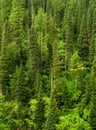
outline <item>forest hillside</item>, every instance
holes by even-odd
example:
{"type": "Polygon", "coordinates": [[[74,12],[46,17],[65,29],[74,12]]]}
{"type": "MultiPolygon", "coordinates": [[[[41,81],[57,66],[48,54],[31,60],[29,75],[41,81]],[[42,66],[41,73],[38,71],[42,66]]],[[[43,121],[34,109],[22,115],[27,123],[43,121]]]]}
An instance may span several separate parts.
{"type": "Polygon", "coordinates": [[[0,130],[96,130],[96,0],[0,0],[0,130]]]}

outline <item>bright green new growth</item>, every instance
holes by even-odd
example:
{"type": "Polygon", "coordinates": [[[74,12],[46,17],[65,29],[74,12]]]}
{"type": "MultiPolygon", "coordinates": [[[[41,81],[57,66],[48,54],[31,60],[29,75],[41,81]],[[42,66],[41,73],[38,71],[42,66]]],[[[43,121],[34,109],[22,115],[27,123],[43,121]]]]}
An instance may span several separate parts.
{"type": "Polygon", "coordinates": [[[96,55],[96,0],[0,0],[0,130],[96,130],[96,55]]]}

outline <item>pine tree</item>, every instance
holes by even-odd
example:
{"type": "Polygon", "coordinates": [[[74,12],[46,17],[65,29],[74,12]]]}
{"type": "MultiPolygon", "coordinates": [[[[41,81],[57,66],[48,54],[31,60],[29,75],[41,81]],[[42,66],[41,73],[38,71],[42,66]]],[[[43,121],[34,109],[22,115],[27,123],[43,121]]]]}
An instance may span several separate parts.
{"type": "Polygon", "coordinates": [[[95,79],[96,75],[96,72],[95,74],[96,70],[96,57],[94,57],[93,65],[92,66],[92,70],[91,75],[92,73],[92,79],[90,80],[94,81],[92,83],[92,91],[91,104],[90,117],[90,124],[92,128],[92,130],[95,130],[96,128],[96,104],[95,106],[96,100],[96,77],[95,79]]]}
{"type": "Polygon", "coordinates": [[[51,13],[52,15],[53,13],[52,1],[51,0],[47,0],[46,7],[46,11],[48,15],[49,17],[51,13]]]}
{"type": "Polygon", "coordinates": [[[16,98],[18,102],[18,103],[24,106],[26,106],[29,101],[30,95],[30,91],[27,86],[26,84],[25,75],[24,66],[23,68],[22,63],[19,69],[17,66],[16,70],[17,76],[16,74],[15,80],[16,80],[14,84],[15,84],[15,89],[14,87],[15,91],[16,98]]]}
{"type": "Polygon", "coordinates": [[[92,32],[93,28],[92,30],[93,23],[92,25],[93,21],[92,23],[93,19],[93,8],[91,7],[89,7],[89,9],[87,13],[87,29],[88,37],[89,51],[89,56],[88,54],[89,58],[89,63],[91,67],[92,65],[93,60],[94,58],[94,42],[92,32]]]}
{"type": "Polygon", "coordinates": [[[88,59],[89,49],[88,40],[87,33],[87,29],[85,21],[86,21],[86,17],[87,16],[83,15],[82,20],[80,27],[80,33],[78,37],[78,41],[79,45],[78,43],[79,50],[79,54],[81,58],[81,60],[83,60],[84,61],[86,66],[87,66],[88,62],[87,64],[88,59]],[[86,30],[86,31],[85,32],[85,30],[86,30]]]}
{"type": "Polygon", "coordinates": [[[59,98],[60,100],[59,82],[58,83],[59,78],[59,74],[58,71],[59,73],[59,68],[57,67],[59,67],[58,63],[57,52],[57,47],[58,46],[54,45],[53,54],[53,70],[51,67],[51,72],[50,76],[51,74],[50,84],[51,82],[50,86],[51,84],[51,89],[50,100],[49,111],[46,123],[45,124],[45,130],[55,130],[56,128],[56,124],[58,121],[59,112],[58,109],[60,107],[59,104],[60,106],[59,101],[60,101],[59,98]],[[54,53],[56,53],[56,57],[55,55],[54,53]]]}
{"type": "Polygon", "coordinates": [[[70,67],[70,60],[72,53],[73,47],[72,49],[73,37],[73,22],[72,24],[73,20],[73,16],[71,16],[71,12],[70,14],[71,10],[72,9],[68,8],[68,11],[65,12],[64,21],[65,36],[65,40],[64,38],[65,44],[65,71],[67,71],[70,67]]]}
{"type": "Polygon", "coordinates": [[[35,17],[34,24],[35,30],[39,33],[36,33],[37,37],[37,42],[39,46],[41,55],[40,58],[41,56],[41,63],[43,59],[43,55],[45,55],[44,52],[45,54],[47,49],[46,49],[47,47],[46,42],[45,44],[43,39],[45,35],[47,22],[47,17],[46,12],[45,14],[43,10],[41,7],[38,11],[38,13],[35,17]],[[45,48],[46,50],[44,50],[45,48]]]}
{"type": "Polygon", "coordinates": [[[54,89],[53,87],[54,91],[54,95],[55,93],[54,97],[55,96],[58,107],[61,107],[59,106],[60,104],[60,89],[59,85],[60,73],[60,67],[58,54],[57,45],[57,41],[54,41],[53,46],[53,71],[52,69],[53,73],[53,79],[54,89]]]}
{"type": "Polygon", "coordinates": [[[1,23],[2,25],[6,23],[7,22],[8,22],[10,14],[11,6],[11,0],[3,0],[5,1],[1,0],[0,2],[1,8],[1,15],[0,20],[1,18],[1,23]]]}
{"type": "Polygon", "coordinates": [[[66,43],[65,48],[66,46],[66,50],[65,54],[66,52],[65,61],[65,71],[69,68],[70,60],[72,51],[71,53],[71,48],[72,50],[71,46],[72,44],[71,39],[71,34],[70,30],[71,32],[69,25],[66,25],[66,42],[65,40],[66,43]]]}
{"type": "Polygon", "coordinates": [[[36,36],[37,40],[36,41],[38,45],[39,49],[38,47],[39,51],[39,56],[40,54],[39,59],[39,71],[41,79],[42,81],[42,76],[46,74],[48,72],[46,71],[48,56],[48,51],[47,42],[48,44],[47,36],[48,38],[47,29],[47,22],[48,24],[47,19],[47,15],[48,14],[44,13],[44,9],[40,8],[38,11],[38,13],[35,17],[34,22],[34,27],[36,32],[36,36]]]}
{"type": "Polygon", "coordinates": [[[42,85],[41,83],[41,86],[39,88],[38,97],[38,101],[36,111],[35,121],[36,125],[36,130],[42,130],[44,128],[45,118],[45,103],[43,99],[42,85]]]}
{"type": "Polygon", "coordinates": [[[39,76],[38,78],[40,71],[39,72],[40,68],[40,63],[39,54],[40,54],[38,46],[36,40],[36,34],[35,36],[36,33],[34,28],[35,27],[31,28],[30,35],[30,40],[29,45],[30,43],[29,47],[30,51],[29,49],[29,79],[28,84],[29,84],[32,96],[36,95],[35,94],[35,92],[36,90],[34,89],[38,88],[39,82],[39,76]],[[38,83],[37,81],[38,79],[38,83]]]}
{"type": "Polygon", "coordinates": [[[24,33],[23,27],[23,23],[25,10],[24,8],[25,2],[24,0],[22,1],[23,0],[18,1],[14,0],[12,2],[12,7],[9,19],[10,28],[11,32],[11,41],[16,41],[16,42],[18,46],[18,50],[21,51],[21,47],[24,33]]]}
{"type": "Polygon", "coordinates": [[[52,95],[51,93],[50,102],[49,111],[47,119],[45,126],[45,130],[56,130],[56,124],[58,121],[58,115],[59,113],[57,105],[56,100],[53,93],[52,95]]]}
{"type": "Polygon", "coordinates": [[[9,67],[8,62],[9,62],[7,58],[8,58],[6,54],[6,50],[8,43],[8,33],[7,35],[8,31],[8,29],[7,31],[8,27],[7,24],[4,24],[2,34],[1,47],[0,62],[0,87],[2,90],[3,94],[4,94],[8,96],[8,93],[10,93],[9,82],[9,70],[8,72],[9,67]]]}
{"type": "Polygon", "coordinates": [[[28,126],[26,121],[26,117],[27,119],[28,117],[27,109],[29,105],[28,105],[30,98],[30,94],[31,96],[30,90],[27,85],[26,83],[25,76],[24,66],[22,66],[22,62],[20,66],[19,69],[17,65],[16,70],[16,71],[13,78],[14,79],[11,85],[13,85],[12,87],[14,86],[13,94],[14,94],[13,96],[15,96],[15,100],[14,97],[11,98],[14,99],[17,103],[18,107],[17,110],[17,114],[16,116],[20,123],[17,125],[18,129],[26,129],[23,127],[27,127],[28,126]]]}

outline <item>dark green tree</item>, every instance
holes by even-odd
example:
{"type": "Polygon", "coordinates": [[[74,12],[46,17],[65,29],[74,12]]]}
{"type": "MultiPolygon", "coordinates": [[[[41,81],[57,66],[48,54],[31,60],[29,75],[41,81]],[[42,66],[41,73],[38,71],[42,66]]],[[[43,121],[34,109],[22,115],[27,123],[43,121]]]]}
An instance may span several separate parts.
{"type": "Polygon", "coordinates": [[[38,86],[40,82],[39,81],[39,76],[38,78],[40,71],[40,60],[39,55],[40,53],[38,45],[36,41],[36,34],[35,36],[36,33],[34,28],[35,27],[31,28],[30,35],[29,48],[30,48],[29,51],[29,62],[28,60],[29,64],[29,68],[28,66],[29,70],[29,75],[28,79],[29,77],[28,84],[30,86],[30,90],[33,97],[35,95],[36,87],[38,90],[38,86]]]}
{"type": "Polygon", "coordinates": [[[43,95],[41,94],[43,94],[42,89],[40,86],[38,96],[38,101],[36,111],[35,121],[36,125],[36,130],[42,130],[44,128],[45,120],[45,103],[43,99],[43,95]]]}
{"type": "Polygon", "coordinates": [[[88,62],[87,64],[88,59],[89,49],[88,41],[87,32],[86,22],[84,21],[86,21],[86,17],[87,16],[83,15],[82,20],[80,27],[80,32],[78,38],[78,42],[79,52],[79,56],[82,58],[80,59],[84,61],[86,66],[87,66],[88,62]],[[86,31],[85,32],[85,30],[86,30],[86,31]]]}
{"type": "MultiPolygon", "coordinates": [[[[21,53],[22,44],[24,37],[23,21],[24,19],[25,7],[24,9],[25,1],[23,0],[21,0],[17,2],[18,1],[14,0],[12,2],[12,7],[9,18],[9,21],[11,33],[11,39],[12,43],[14,41],[17,43],[19,52],[21,53]]],[[[21,58],[20,55],[19,58],[21,58]]]]}
{"type": "Polygon", "coordinates": [[[92,66],[92,70],[91,75],[92,73],[92,80],[91,78],[92,84],[92,93],[91,102],[90,115],[90,124],[92,128],[92,130],[95,130],[96,128],[96,115],[95,117],[96,113],[96,104],[95,106],[96,100],[96,77],[95,79],[96,75],[96,72],[95,74],[96,70],[96,57],[94,57],[93,65],[92,66]]]}
{"type": "Polygon", "coordinates": [[[9,63],[8,56],[6,51],[8,50],[6,49],[8,44],[8,32],[7,28],[8,30],[8,25],[6,24],[4,24],[2,34],[1,45],[0,60],[0,87],[2,90],[3,94],[7,95],[8,96],[7,94],[10,93],[9,82],[10,81],[9,78],[9,73],[10,75],[9,70],[9,65],[10,67],[9,63]]]}
{"type": "Polygon", "coordinates": [[[58,121],[59,112],[58,109],[56,100],[53,93],[52,95],[51,93],[50,102],[49,111],[46,123],[45,124],[45,130],[56,130],[56,124],[58,121]]]}
{"type": "Polygon", "coordinates": [[[17,66],[16,71],[16,77],[18,78],[15,78],[16,80],[14,84],[16,84],[15,89],[14,87],[15,91],[15,95],[17,100],[20,105],[26,106],[28,104],[30,95],[30,92],[26,84],[25,75],[24,67],[23,67],[21,63],[21,66],[18,68],[17,66]]]}

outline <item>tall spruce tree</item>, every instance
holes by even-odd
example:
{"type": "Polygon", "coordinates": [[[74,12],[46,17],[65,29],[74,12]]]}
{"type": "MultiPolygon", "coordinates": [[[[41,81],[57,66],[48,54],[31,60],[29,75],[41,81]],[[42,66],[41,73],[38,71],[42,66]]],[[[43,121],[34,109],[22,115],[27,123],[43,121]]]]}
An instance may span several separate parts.
{"type": "Polygon", "coordinates": [[[92,80],[91,78],[92,84],[92,91],[91,104],[90,117],[90,124],[92,128],[92,130],[95,130],[96,128],[96,104],[95,106],[96,100],[96,77],[95,79],[96,75],[96,72],[95,74],[96,70],[96,57],[94,57],[93,65],[92,66],[92,70],[91,75],[92,73],[92,80]]]}
{"type": "MultiPolygon", "coordinates": [[[[57,103],[55,97],[54,97],[54,94],[51,94],[51,97],[50,97],[50,106],[49,106],[49,113],[48,114],[47,120],[45,124],[45,130],[56,130],[56,124],[58,122],[58,116],[60,115],[58,114],[60,112],[58,111],[57,103]]],[[[53,92],[52,92],[53,93],[53,92]]]]}
{"type": "Polygon", "coordinates": [[[79,54],[82,60],[85,61],[85,65],[89,64],[87,63],[88,59],[89,49],[88,40],[87,33],[87,29],[85,21],[86,21],[86,17],[84,14],[82,17],[82,21],[80,27],[80,33],[78,39],[79,46],[78,44],[79,48],[79,54]],[[85,29],[84,30],[84,28],[85,28],[85,29]],[[85,32],[85,30],[86,30],[86,31],[85,32]],[[82,45],[82,46],[81,47],[81,45],[82,45]]]}
{"type": "Polygon", "coordinates": [[[53,82],[54,86],[53,90],[54,88],[54,95],[55,93],[54,97],[56,98],[56,101],[59,108],[60,106],[59,107],[60,103],[60,89],[59,85],[60,73],[60,67],[58,54],[57,45],[57,41],[54,41],[53,46],[53,73],[52,71],[53,75],[53,82]]]}
{"type": "Polygon", "coordinates": [[[6,54],[6,50],[8,43],[8,29],[7,31],[8,27],[7,24],[4,24],[2,33],[1,46],[0,61],[0,87],[2,90],[3,94],[4,94],[8,96],[9,91],[10,93],[9,82],[9,71],[8,70],[9,68],[8,61],[9,63],[8,58],[6,54]]]}
{"type": "Polygon", "coordinates": [[[42,84],[42,82],[39,87],[39,89],[37,101],[38,101],[36,111],[35,120],[36,126],[36,130],[42,130],[44,128],[45,120],[45,103],[43,97],[42,84]]]}
{"type": "MultiPolygon", "coordinates": [[[[25,1],[23,0],[24,1],[20,0],[20,1],[13,0],[12,3],[12,7],[11,12],[9,17],[9,21],[11,33],[11,41],[16,41],[16,44],[17,42],[19,52],[21,53],[22,43],[24,37],[23,22],[24,18],[25,8],[24,9],[25,5],[25,1]]],[[[20,59],[20,56],[19,57],[20,59]]]]}
{"type": "Polygon", "coordinates": [[[29,84],[32,96],[36,95],[35,94],[35,91],[37,87],[38,89],[39,82],[39,77],[36,76],[39,76],[39,71],[40,73],[39,69],[40,70],[39,66],[40,68],[40,63],[39,54],[40,54],[38,45],[36,41],[36,34],[35,36],[36,33],[34,27],[32,27],[30,33],[30,40],[29,45],[30,43],[29,48],[30,46],[29,57],[29,79],[28,84],[29,84]],[[38,82],[35,81],[37,81],[38,79],[38,82]]]}

